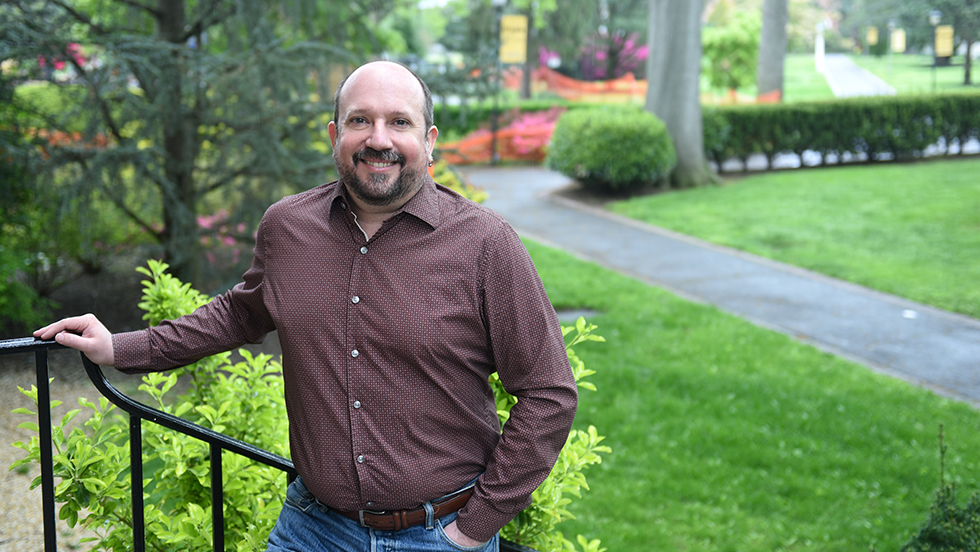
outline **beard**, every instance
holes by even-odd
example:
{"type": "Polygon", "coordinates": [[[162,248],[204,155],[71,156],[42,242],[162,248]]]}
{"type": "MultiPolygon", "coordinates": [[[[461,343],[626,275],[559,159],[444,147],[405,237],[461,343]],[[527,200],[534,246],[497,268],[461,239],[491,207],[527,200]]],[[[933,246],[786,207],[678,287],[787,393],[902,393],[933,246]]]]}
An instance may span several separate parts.
{"type": "Polygon", "coordinates": [[[354,153],[351,158],[351,163],[343,163],[337,159],[337,167],[342,182],[347,186],[351,193],[366,203],[375,206],[386,206],[394,203],[419,189],[423,183],[426,172],[407,165],[407,159],[402,155],[392,150],[377,150],[367,147],[354,153]],[[386,174],[372,174],[365,182],[357,173],[357,165],[365,158],[382,161],[399,163],[400,167],[398,176],[394,181],[390,181],[391,176],[386,174]]]}

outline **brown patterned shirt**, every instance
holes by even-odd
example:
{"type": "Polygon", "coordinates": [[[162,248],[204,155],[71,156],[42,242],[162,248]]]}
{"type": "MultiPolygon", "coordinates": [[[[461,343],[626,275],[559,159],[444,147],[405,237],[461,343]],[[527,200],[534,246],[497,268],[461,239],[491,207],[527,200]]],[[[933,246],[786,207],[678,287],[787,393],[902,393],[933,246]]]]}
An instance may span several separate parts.
{"type": "Polygon", "coordinates": [[[236,287],[190,315],[145,331],[116,334],[113,340],[117,369],[128,372],[169,369],[242,344],[260,342],[269,331],[277,330],[281,344],[292,461],[309,489],[321,502],[340,510],[388,510],[412,508],[455,490],[479,475],[475,494],[458,516],[459,529],[469,537],[485,541],[530,503],[530,495],[551,470],[574,418],[577,394],[557,318],[531,260],[515,232],[500,216],[430,181],[368,241],[356,223],[343,186],[333,182],[281,200],[267,211],[259,228],[253,264],[236,287]],[[518,401],[502,434],[487,378],[494,370],[518,401]]]}

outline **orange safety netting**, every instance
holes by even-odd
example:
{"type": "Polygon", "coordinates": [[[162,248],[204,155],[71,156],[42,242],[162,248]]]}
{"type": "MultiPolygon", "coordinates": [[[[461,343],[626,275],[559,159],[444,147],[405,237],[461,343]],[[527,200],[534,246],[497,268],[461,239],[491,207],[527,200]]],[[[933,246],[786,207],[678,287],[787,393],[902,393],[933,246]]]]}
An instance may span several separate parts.
{"type": "MultiPolygon", "coordinates": [[[[637,80],[632,73],[628,73],[622,77],[609,80],[588,82],[575,79],[561,74],[547,67],[537,67],[532,74],[532,87],[537,91],[546,90],[556,94],[570,101],[621,102],[632,100],[641,101],[645,98],[647,87],[646,80],[637,80]]],[[[520,69],[515,69],[504,73],[504,85],[510,89],[518,89],[521,83],[522,73],[520,69]]]]}
{"type": "MultiPolygon", "coordinates": [[[[554,123],[544,123],[537,125],[527,125],[516,128],[506,128],[497,131],[497,152],[501,160],[539,162],[543,161],[546,155],[545,146],[550,140],[554,127],[554,123]]],[[[438,147],[440,158],[451,164],[489,163],[492,158],[492,145],[493,135],[489,130],[481,129],[458,141],[440,145],[438,147]]]]}

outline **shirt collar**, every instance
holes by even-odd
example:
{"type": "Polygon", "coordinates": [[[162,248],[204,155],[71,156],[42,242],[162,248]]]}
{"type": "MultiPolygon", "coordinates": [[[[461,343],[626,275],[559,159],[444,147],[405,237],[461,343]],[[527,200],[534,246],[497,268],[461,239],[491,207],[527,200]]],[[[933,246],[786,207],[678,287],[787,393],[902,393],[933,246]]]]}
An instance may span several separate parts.
{"type": "MultiPolygon", "coordinates": [[[[440,216],[439,197],[435,182],[427,174],[421,188],[393,217],[405,212],[421,220],[434,229],[438,226],[440,216]]],[[[351,204],[348,191],[341,181],[337,180],[334,187],[329,196],[329,202],[332,210],[340,206],[345,210],[351,204]]]]}

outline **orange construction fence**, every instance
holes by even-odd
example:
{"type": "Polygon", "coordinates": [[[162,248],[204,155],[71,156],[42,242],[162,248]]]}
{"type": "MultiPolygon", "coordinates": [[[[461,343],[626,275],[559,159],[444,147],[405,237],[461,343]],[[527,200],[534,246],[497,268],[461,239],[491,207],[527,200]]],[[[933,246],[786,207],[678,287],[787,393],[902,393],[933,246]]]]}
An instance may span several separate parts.
{"type": "MultiPolygon", "coordinates": [[[[628,73],[622,77],[609,80],[588,82],[575,79],[561,74],[547,67],[537,67],[532,74],[532,88],[536,91],[550,91],[570,101],[595,101],[599,102],[626,101],[636,100],[641,102],[645,99],[647,85],[645,80],[637,80],[632,73],[628,73]]],[[[522,77],[522,70],[518,68],[512,68],[503,75],[504,86],[510,89],[520,89],[522,77]]]]}
{"type": "MultiPolygon", "coordinates": [[[[546,147],[554,129],[554,123],[544,123],[539,125],[529,125],[518,128],[506,128],[497,131],[497,152],[500,160],[538,162],[543,161],[546,155],[546,147]]],[[[492,161],[492,145],[493,135],[489,130],[481,129],[458,141],[437,146],[440,158],[451,164],[486,163],[492,161]]]]}

